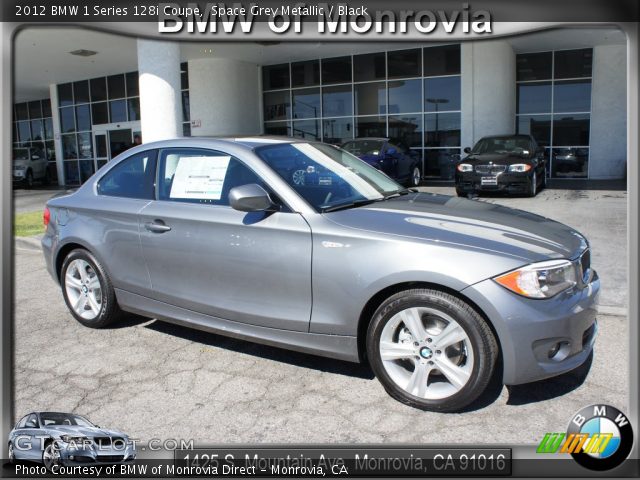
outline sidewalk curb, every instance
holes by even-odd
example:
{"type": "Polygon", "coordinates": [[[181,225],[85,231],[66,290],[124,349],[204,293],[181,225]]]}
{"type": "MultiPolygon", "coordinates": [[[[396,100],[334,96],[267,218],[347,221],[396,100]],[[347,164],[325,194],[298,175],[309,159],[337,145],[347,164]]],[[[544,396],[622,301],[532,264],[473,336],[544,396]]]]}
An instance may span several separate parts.
{"type": "Polygon", "coordinates": [[[41,241],[42,235],[34,235],[36,236],[24,237],[14,237],[14,247],[17,248],[34,251],[41,251],[42,247],[41,246],[41,241]]]}

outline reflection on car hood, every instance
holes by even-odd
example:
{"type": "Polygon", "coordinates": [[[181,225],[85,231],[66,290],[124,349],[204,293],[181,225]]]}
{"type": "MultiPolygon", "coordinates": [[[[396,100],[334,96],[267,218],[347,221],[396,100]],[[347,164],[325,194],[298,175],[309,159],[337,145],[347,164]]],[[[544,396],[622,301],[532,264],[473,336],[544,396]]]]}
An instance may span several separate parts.
{"type": "Polygon", "coordinates": [[[462,162],[476,164],[485,164],[492,163],[502,165],[507,165],[526,162],[530,161],[530,155],[521,155],[508,153],[506,154],[493,154],[471,155],[467,156],[462,162]]]}
{"type": "Polygon", "coordinates": [[[94,427],[87,427],[68,425],[49,425],[44,427],[51,432],[60,435],[74,435],[90,437],[98,437],[102,436],[107,437],[126,437],[125,434],[116,430],[112,430],[94,427]]]}
{"type": "Polygon", "coordinates": [[[474,201],[462,198],[424,193],[414,193],[356,208],[334,212],[327,215],[329,219],[343,226],[372,232],[402,236],[422,240],[483,249],[518,258],[530,262],[546,260],[552,258],[576,258],[588,244],[582,235],[565,225],[535,214],[481,201],[474,201]]]}

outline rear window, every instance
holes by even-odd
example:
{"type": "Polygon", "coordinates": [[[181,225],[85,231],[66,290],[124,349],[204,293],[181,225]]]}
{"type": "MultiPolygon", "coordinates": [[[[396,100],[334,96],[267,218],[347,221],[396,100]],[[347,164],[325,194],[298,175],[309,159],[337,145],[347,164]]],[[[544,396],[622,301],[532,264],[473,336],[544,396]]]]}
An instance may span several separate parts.
{"type": "Polygon", "coordinates": [[[122,161],[112,169],[105,174],[100,180],[97,187],[99,195],[129,198],[151,200],[155,198],[154,188],[156,167],[157,150],[149,150],[134,155],[122,161]]]}

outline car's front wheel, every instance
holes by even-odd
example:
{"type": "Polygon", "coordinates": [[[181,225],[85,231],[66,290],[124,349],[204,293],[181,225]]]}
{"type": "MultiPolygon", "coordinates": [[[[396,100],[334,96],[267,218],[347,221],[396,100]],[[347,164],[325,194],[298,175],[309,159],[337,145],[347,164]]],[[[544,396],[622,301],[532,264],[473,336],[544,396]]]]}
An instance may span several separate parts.
{"type": "Polygon", "coordinates": [[[459,298],[438,290],[426,289],[418,289],[400,292],[390,297],[378,308],[368,329],[367,340],[367,354],[374,373],[391,396],[408,405],[426,410],[445,412],[458,411],[476,400],[486,389],[492,377],[498,353],[497,342],[487,322],[470,306],[459,298]]]}
{"type": "Polygon", "coordinates": [[[64,260],[60,276],[63,295],[68,308],[77,321],[88,327],[95,328],[102,328],[118,320],[122,313],[117,303],[114,288],[108,275],[98,260],[88,251],[81,249],[77,249],[70,252],[64,260]]]}
{"type": "Polygon", "coordinates": [[[60,451],[56,446],[54,441],[50,441],[45,447],[42,454],[42,462],[45,468],[49,471],[53,471],[54,467],[60,465],[60,451]]]}

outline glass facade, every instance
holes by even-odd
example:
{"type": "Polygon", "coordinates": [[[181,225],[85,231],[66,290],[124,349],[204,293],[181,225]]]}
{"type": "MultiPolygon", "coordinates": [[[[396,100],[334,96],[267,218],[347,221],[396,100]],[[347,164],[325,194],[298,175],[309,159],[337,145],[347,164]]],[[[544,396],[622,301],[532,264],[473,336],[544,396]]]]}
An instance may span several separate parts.
{"type": "MultiPolygon", "coordinates": [[[[85,181],[106,161],[107,149],[104,136],[96,136],[94,152],[93,127],[97,125],[139,121],[140,113],[138,71],[124,73],[57,85],[59,108],[59,112],[65,181],[65,185],[78,185],[85,181]]],[[[190,136],[189,101],[189,92],[187,63],[181,63],[181,84],[183,123],[183,136],[190,136]]],[[[129,147],[129,138],[123,139],[117,151],[112,151],[112,157],[129,147]]]]}
{"type": "Polygon", "coordinates": [[[427,177],[453,179],[453,167],[460,154],[461,93],[460,70],[460,46],[456,44],[436,47],[415,48],[265,66],[262,70],[263,80],[264,130],[265,134],[294,136],[338,145],[355,137],[390,137],[419,152],[423,159],[423,173],[427,177]]]}
{"type": "Polygon", "coordinates": [[[520,54],[516,56],[517,104],[516,129],[518,133],[531,134],[546,149],[548,161],[548,175],[555,178],[588,178],[591,105],[592,49],[586,49],[520,54]]]}
{"type": "Polygon", "coordinates": [[[50,100],[46,99],[20,103],[14,105],[13,120],[13,145],[15,148],[26,147],[36,148],[44,153],[48,161],[49,177],[53,182],[57,181],[57,175],[52,116],[50,100]]]}

